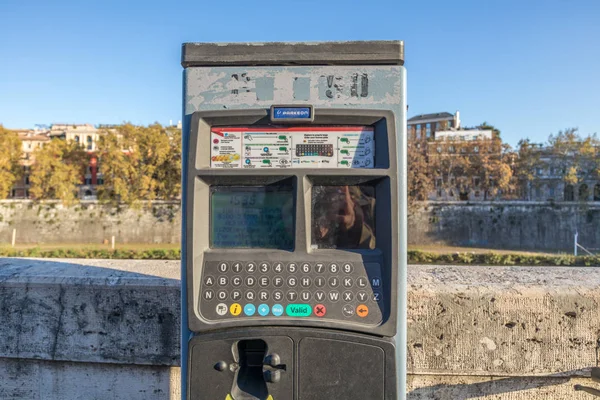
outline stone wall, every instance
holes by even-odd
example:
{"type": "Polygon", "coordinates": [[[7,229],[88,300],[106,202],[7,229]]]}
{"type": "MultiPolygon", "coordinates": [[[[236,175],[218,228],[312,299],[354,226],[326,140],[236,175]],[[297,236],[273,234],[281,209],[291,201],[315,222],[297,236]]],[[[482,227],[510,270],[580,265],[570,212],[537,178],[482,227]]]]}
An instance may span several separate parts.
{"type": "Polygon", "coordinates": [[[65,207],[59,202],[45,202],[39,203],[23,200],[0,200],[0,244],[12,242],[13,229],[16,229],[16,242],[20,244],[29,243],[97,243],[110,242],[112,236],[115,236],[117,243],[179,243],[181,236],[181,219],[180,202],[156,202],[144,205],[138,209],[122,206],[118,207],[102,205],[95,201],[85,201],[70,207],[65,207]]]}
{"type": "Polygon", "coordinates": [[[558,250],[573,251],[575,233],[579,231],[579,243],[588,249],[600,249],[600,203],[590,203],[566,202],[560,203],[538,202],[485,202],[471,203],[449,202],[431,202],[422,205],[412,212],[409,219],[408,236],[409,244],[418,245],[447,245],[481,247],[503,249],[544,250],[558,250]]]}
{"type": "MultiPolygon", "coordinates": [[[[565,202],[561,203],[537,202],[430,202],[420,206],[412,212],[409,219],[408,236],[409,243],[415,245],[433,245],[437,244],[505,249],[550,250],[573,251],[574,233],[579,231],[579,241],[583,246],[592,250],[600,248],[600,203],[565,202]]],[[[117,243],[179,243],[181,235],[181,212],[179,203],[167,202],[156,202],[139,209],[106,206],[92,201],[85,201],[71,207],[66,207],[57,202],[36,203],[29,201],[0,201],[0,245],[11,242],[13,229],[17,230],[16,243],[101,243],[115,236],[117,243]]]]}
{"type": "MultiPolygon", "coordinates": [[[[86,400],[91,399],[136,400],[180,400],[179,337],[180,313],[180,261],[0,259],[0,399],[86,400]]],[[[591,395],[573,390],[575,384],[600,388],[590,377],[590,367],[598,365],[600,288],[600,268],[486,267],[414,266],[408,270],[408,400],[505,399],[515,400],[590,399],[591,395]]]]}

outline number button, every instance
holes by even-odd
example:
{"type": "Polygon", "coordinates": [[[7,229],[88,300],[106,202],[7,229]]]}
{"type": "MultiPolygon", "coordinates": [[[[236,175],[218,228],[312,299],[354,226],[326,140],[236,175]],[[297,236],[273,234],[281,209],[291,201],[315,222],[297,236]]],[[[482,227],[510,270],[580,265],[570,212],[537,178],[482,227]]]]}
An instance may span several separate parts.
{"type": "Polygon", "coordinates": [[[321,277],[317,277],[316,279],[315,277],[315,285],[320,288],[325,286],[326,281],[325,278],[321,277]]]}
{"type": "Polygon", "coordinates": [[[215,279],[211,276],[206,276],[204,280],[204,285],[209,287],[214,285],[215,281],[215,279]]]}
{"type": "Polygon", "coordinates": [[[343,268],[344,273],[348,274],[352,273],[353,269],[353,268],[352,264],[348,263],[345,263],[342,268],[343,268]]]}
{"type": "Polygon", "coordinates": [[[330,263],[329,269],[331,273],[338,273],[338,269],[339,269],[338,265],[334,263],[332,263],[331,265],[330,263]]]}
{"type": "Polygon", "coordinates": [[[288,266],[288,272],[291,273],[295,273],[297,270],[297,264],[295,263],[289,263],[288,266]]]}
{"type": "Polygon", "coordinates": [[[283,292],[278,290],[277,290],[273,292],[273,299],[278,302],[283,300],[283,292]]]}
{"type": "Polygon", "coordinates": [[[254,273],[256,270],[256,264],[254,263],[248,263],[246,266],[246,271],[249,273],[254,273]]]}
{"type": "Polygon", "coordinates": [[[240,273],[242,270],[242,264],[238,262],[236,262],[232,264],[232,271],[235,273],[240,273]]]}
{"type": "Polygon", "coordinates": [[[283,271],[283,264],[281,263],[278,263],[274,264],[273,268],[276,273],[282,273],[283,271]]]}
{"type": "Polygon", "coordinates": [[[241,285],[243,281],[241,277],[239,276],[234,276],[231,280],[232,285],[236,287],[242,286],[241,285]]]}
{"type": "Polygon", "coordinates": [[[325,270],[325,265],[322,263],[316,263],[315,265],[315,269],[317,273],[323,273],[325,270]]]}
{"type": "Polygon", "coordinates": [[[259,269],[261,273],[267,273],[269,270],[269,264],[265,262],[264,262],[260,264],[259,269]]]}
{"type": "Polygon", "coordinates": [[[218,282],[219,286],[226,286],[228,282],[228,278],[225,276],[221,276],[218,278],[218,282]]]}
{"type": "Polygon", "coordinates": [[[302,272],[305,273],[309,273],[311,269],[311,265],[308,263],[303,263],[301,267],[302,272]]]}
{"type": "Polygon", "coordinates": [[[228,264],[223,262],[219,264],[218,269],[221,273],[223,273],[227,272],[228,268],[228,264]]]}
{"type": "Polygon", "coordinates": [[[367,287],[369,283],[367,279],[363,277],[359,277],[356,282],[358,287],[363,288],[367,287]]]}
{"type": "Polygon", "coordinates": [[[273,277],[273,285],[276,287],[281,287],[283,284],[284,283],[284,279],[282,277],[278,276],[277,275],[274,279],[273,277]]]}
{"type": "Polygon", "coordinates": [[[335,277],[330,277],[328,282],[330,287],[334,288],[338,287],[340,282],[338,278],[334,276],[335,277]]]}

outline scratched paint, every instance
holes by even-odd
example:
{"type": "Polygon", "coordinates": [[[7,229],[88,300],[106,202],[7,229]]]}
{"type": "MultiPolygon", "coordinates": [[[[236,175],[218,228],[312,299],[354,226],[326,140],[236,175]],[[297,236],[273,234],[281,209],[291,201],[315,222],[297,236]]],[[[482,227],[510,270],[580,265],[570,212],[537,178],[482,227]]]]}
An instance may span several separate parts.
{"type": "Polygon", "coordinates": [[[261,107],[269,107],[273,104],[309,103],[319,107],[356,108],[386,109],[397,107],[403,103],[402,98],[403,88],[399,76],[403,74],[403,67],[395,66],[332,66],[312,67],[300,66],[296,67],[236,67],[190,68],[185,71],[185,112],[187,116],[197,110],[242,109],[261,107]]]}

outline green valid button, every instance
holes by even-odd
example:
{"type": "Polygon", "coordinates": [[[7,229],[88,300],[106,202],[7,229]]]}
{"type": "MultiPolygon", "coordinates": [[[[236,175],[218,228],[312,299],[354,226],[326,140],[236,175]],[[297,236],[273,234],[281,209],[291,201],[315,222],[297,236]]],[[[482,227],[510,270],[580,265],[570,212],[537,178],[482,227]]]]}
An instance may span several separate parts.
{"type": "Polygon", "coordinates": [[[289,304],[286,308],[286,313],[288,316],[295,317],[305,317],[310,316],[310,315],[312,311],[311,306],[307,304],[289,304]]]}

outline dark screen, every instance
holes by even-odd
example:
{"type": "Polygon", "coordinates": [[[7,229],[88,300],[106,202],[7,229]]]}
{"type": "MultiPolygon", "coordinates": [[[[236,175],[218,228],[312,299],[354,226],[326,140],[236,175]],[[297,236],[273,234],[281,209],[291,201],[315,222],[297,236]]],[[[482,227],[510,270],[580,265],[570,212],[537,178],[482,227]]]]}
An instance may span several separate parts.
{"type": "Polygon", "coordinates": [[[375,190],[374,186],[313,186],[312,191],[312,219],[311,223],[312,235],[311,243],[313,248],[362,249],[374,249],[376,244],[375,229],[375,190]]]}
{"type": "Polygon", "coordinates": [[[294,200],[292,187],[213,187],[211,195],[211,230],[210,234],[211,248],[262,248],[292,250],[294,245],[294,200]]]}

